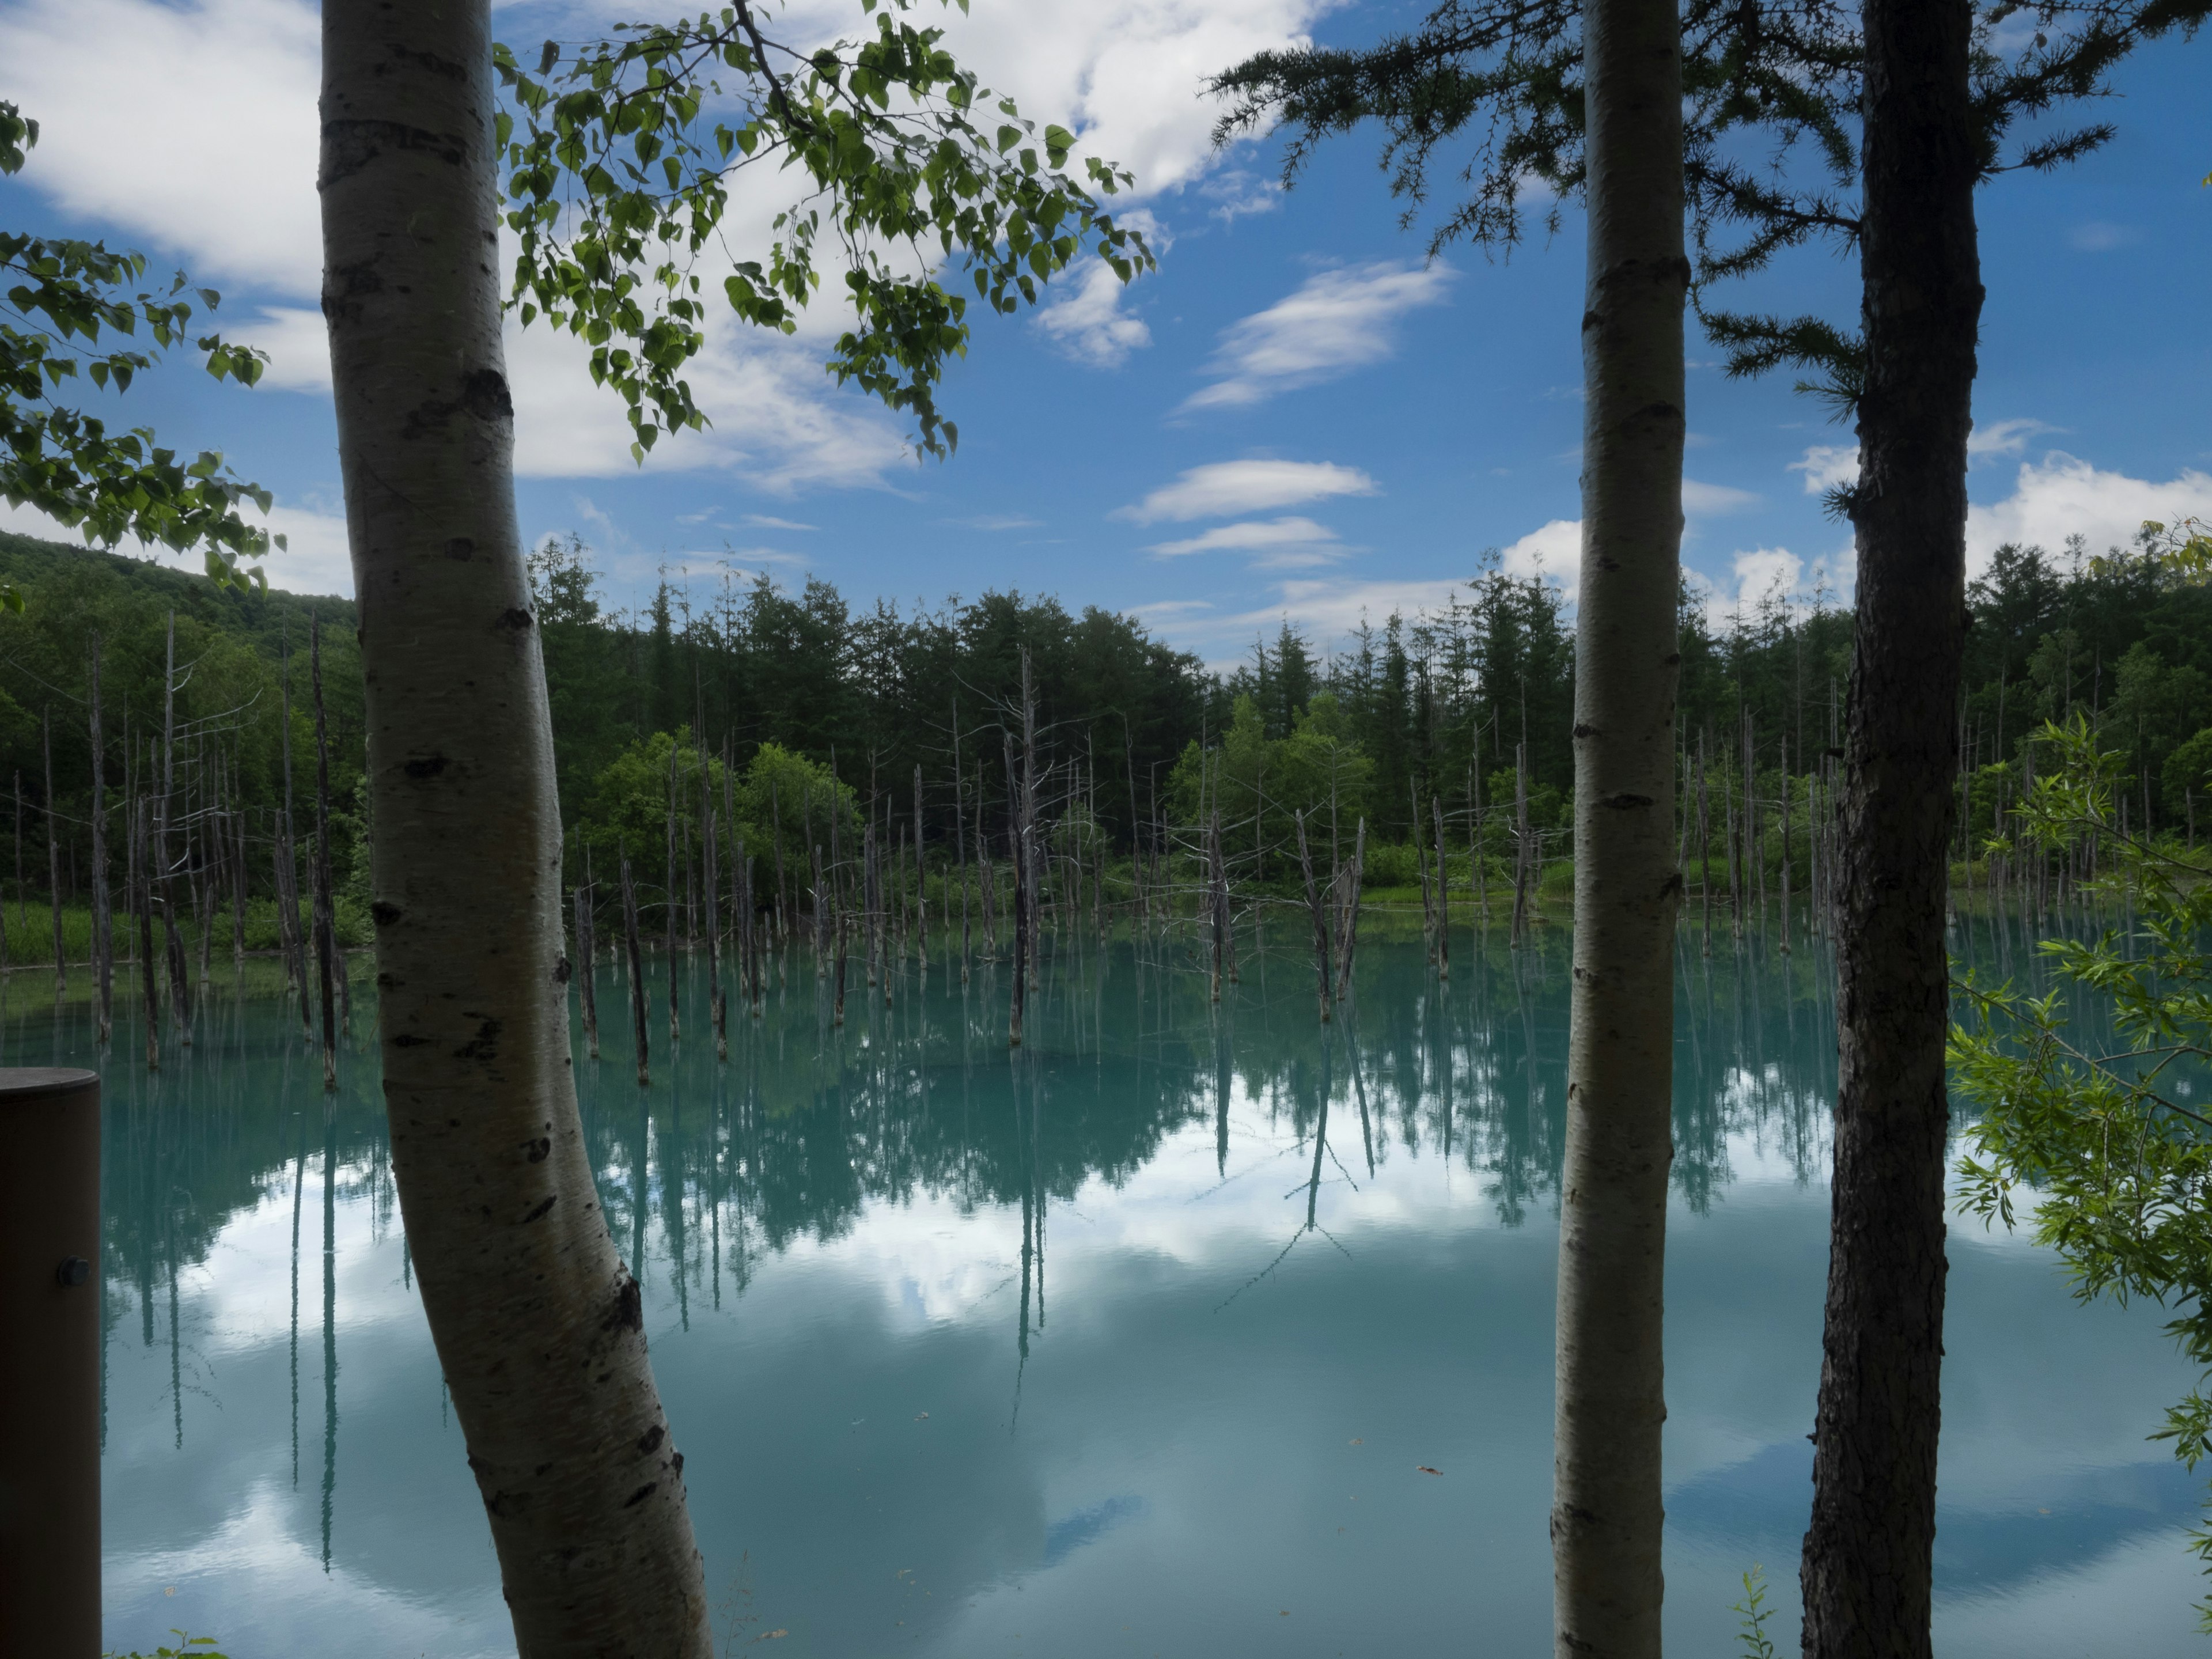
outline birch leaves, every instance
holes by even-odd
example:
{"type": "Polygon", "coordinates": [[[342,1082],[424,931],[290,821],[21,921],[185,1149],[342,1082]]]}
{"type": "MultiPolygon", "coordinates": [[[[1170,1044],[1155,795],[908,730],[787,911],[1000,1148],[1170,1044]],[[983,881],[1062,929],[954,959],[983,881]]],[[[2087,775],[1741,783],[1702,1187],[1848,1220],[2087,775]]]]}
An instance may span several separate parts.
{"type": "MultiPolygon", "coordinates": [[[[261,577],[236,570],[237,560],[263,556],[271,544],[267,532],[242,520],[237,509],[248,500],[268,511],[270,492],[233,476],[216,451],[184,463],[143,427],[112,433],[100,418],[52,401],[65,383],[81,379],[98,390],[123,392],[167,349],[189,343],[202,353],[209,374],[251,387],[264,372],[264,356],[196,329],[197,314],[215,310],[220,296],[177,273],[167,287],[132,290],[148,274],[145,256],[81,240],[41,238],[0,228],[0,495],[82,530],[88,543],[110,546],[127,535],[180,550],[204,544],[208,574],[220,584],[261,577]]],[[[38,123],[0,100],[0,175],[20,172],[39,136],[38,123]]],[[[22,599],[11,586],[0,583],[0,605],[20,612],[22,599]]]]}
{"type": "Polygon", "coordinates": [[[830,245],[854,319],[832,347],[828,369],[915,420],[921,449],[944,457],[958,441],[933,395],[947,359],[964,353],[971,326],[965,285],[995,312],[1012,313],[1088,250],[1126,282],[1154,262],[1140,233],[1116,223],[1101,203],[1133,181],[1126,170],[1086,157],[1080,183],[1067,170],[1077,139],[1066,129],[1024,120],[1012,100],[994,96],[941,46],[941,31],[906,21],[915,0],[862,0],[875,34],[810,50],[768,39],[750,4],[740,3],[673,23],[626,26],[575,52],[549,40],[530,71],[503,46],[495,58],[514,106],[499,117],[511,229],[520,240],[509,300],[526,325],[540,316],[589,343],[592,375],[625,399],[640,462],[662,434],[707,424],[684,372],[705,342],[710,267],[723,255],[722,297],[742,321],[788,334],[823,284],[821,244],[830,245]],[[797,200],[775,216],[765,258],[726,246],[732,184],[747,169],[771,165],[798,174],[797,200]]]}

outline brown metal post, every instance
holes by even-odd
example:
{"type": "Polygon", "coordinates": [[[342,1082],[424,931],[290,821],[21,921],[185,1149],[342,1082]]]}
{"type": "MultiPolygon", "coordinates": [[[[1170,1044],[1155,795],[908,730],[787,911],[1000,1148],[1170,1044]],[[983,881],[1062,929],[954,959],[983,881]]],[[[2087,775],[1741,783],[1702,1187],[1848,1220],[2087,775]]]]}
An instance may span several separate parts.
{"type": "Polygon", "coordinates": [[[100,1081],[95,1073],[71,1068],[0,1068],[0,1188],[9,1199],[0,1209],[0,1655],[39,1655],[44,1659],[95,1659],[101,1650],[99,1410],[100,1324],[100,1081]]]}

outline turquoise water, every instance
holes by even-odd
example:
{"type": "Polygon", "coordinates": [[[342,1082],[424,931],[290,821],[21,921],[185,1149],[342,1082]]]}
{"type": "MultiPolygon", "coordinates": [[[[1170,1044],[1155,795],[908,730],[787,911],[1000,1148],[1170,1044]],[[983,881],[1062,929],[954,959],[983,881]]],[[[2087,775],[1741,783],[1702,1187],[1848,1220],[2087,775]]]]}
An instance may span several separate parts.
{"type": "MultiPolygon", "coordinates": [[[[1277,926],[1215,1011],[1187,940],[1062,941],[1048,964],[1022,1051],[1005,1046],[1006,968],[902,969],[888,1006],[855,981],[840,1030],[805,957],[793,955],[722,1066],[697,1036],[638,1091],[621,1026],[578,1077],[606,1213],[647,1289],[648,1331],[727,1649],[798,1656],[1314,1656],[1547,1651],[1553,1285],[1565,1042],[1565,939],[1554,929],[1519,955],[1461,930],[1444,985],[1411,943],[1364,942],[1352,1004],[1320,1029],[1301,930],[1277,926]]],[[[391,1181],[365,999],[333,1102],[284,1002],[231,995],[218,980],[188,1049],[149,1076],[125,1022],[106,1069],[105,1485],[108,1642],[149,1648],[173,1626],[219,1635],[234,1659],[512,1654],[488,1536],[420,1313],[391,1181]]],[[[1777,1647],[1792,1650],[1823,1277],[1833,1015],[1824,953],[1720,939],[1710,961],[1686,932],[1679,968],[1675,1189],[1668,1285],[1668,1638],[1680,1655],[1732,1653],[1739,1575],[1756,1561],[1775,1583],[1777,1647]]],[[[2191,1653],[2198,1576],[2183,1543],[2200,1491],[2146,1435],[2191,1380],[2150,1310],[2078,1307],[2049,1255],[1961,1218],[1953,1224],[1938,1573],[1938,1652],[1967,1656],[2191,1653]]],[[[96,1062],[84,1014],[26,998],[21,975],[3,1025],[9,1063],[96,1062]]],[[[1960,951],[2017,969],[2023,941],[1982,927],[1960,951]]],[[[600,969],[600,1006],[623,1009],[622,981],[600,969]]]]}

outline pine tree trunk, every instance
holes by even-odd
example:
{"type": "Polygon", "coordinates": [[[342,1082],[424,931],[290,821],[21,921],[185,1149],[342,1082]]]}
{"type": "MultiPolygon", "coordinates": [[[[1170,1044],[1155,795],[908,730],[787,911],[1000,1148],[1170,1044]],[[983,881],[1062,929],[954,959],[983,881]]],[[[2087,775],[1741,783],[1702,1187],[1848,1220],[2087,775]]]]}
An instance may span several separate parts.
{"type": "Polygon", "coordinates": [[[1850,501],[1859,561],[1843,827],[1838,839],[1838,1059],[1830,1263],[1815,1439],[1814,1507],[1802,1559],[1803,1650],[1808,1659],[1924,1659],[1929,1651],[1945,1261],[1942,1188],[1948,1115],[1944,1061],[1948,1014],[1945,908],[1963,648],[1966,447],[1981,300],[1972,193],[1980,155],[1972,118],[1969,66],[1972,10],[1965,0],[1865,0],[1862,264],[1868,374],[1858,411],[1862,472],[1850,501]]]}
{"type": "Polygon", "coordinates": [[[1555,1651],[1560,1659],[1656,1659],[1661,1651],[1663,1259],[1671,1133],[1674,934],[1681,882],[1672,845],[1681,459],[1686,432],[1682,321],[1689,272],[1684,252],[1678,9],[1665,0],[1594,0],[1583,11],[1589,170],[1583,530],[1575,692],[1575,897],[1567,1128],[1562,1178],[1556,1363],[1554,1502],[1555,1651]]]}
{"type": "Polygon", "coordinates": [[[334,389],[364,677],[383,1071],[393,1169],[424,1307],[489,1522],[521,1658],[708,1659],[708,1609],[676,1452],[647,1362],[639,1283],[616,1253],[595,1190],[569,1064],[559,886],[561,835],[541,651],[515,518],[511,468],[514,419],[501,344],[489,0],[325,0],[319,179],[334,389]]]}

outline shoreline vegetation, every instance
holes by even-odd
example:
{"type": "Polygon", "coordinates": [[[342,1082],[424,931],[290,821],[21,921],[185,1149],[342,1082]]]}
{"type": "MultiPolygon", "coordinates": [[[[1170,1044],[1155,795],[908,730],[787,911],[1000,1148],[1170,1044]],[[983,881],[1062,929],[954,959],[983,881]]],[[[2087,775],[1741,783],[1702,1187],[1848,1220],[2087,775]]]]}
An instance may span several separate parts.
{"type": "MultiPolygon", "coordinates": [[[[1480,916],[1511,933],[1562,923],[1572,887],[1571,630],[1558,590],[1484,562],[1439,613],[1389,617],[1322,650],[1288,623],[1224,669],[1171,647],[1127,617],[1004,592],[927,610],[853,606],[825,581],[663,581],[637,612],[609,609],[586,544],[572,536],[529,556],[553,714],[567,848],[562,913],[600,941],[619,941],[625,864],[644,954],[703,947],[738,957],[791,942],[907,948],[915,930],[1037,929],[1134,916],[1216,917],[1232,977],[1235,932],[1256,904],[1343,934],[1353,913],[1413,915],[1444,939],[1480,916]]],[[[343,955],[372,945],[359,655],[350,601],[228,589],[155,562],[0,535],[0,573],[26,600],[0,623],[0,971],[62,968],[73,989],[106,962],[112,987],[182,1007],[217,957],[275,958],[294,994],[309,990],[319,822],[331,871],[331,945],[343,955]],[[318,729],[329,753],[326,783],[316,787],[318,729]],[[149,951],[169,995],[137,968],[149,951]]],[[[2098,839],[2040,851],[2023,834],[2020,805],[2036,783],[2041,722],[2081,715],[2125,750],[2115,811],[2194,865],[2198,795],[2212,781],[2212,591],[2178,576],[2148,543],[2136,554],[2002,549],[1974,592],[1951,893],[1957,911],[2059,903],[2100,873],[2098,839]]],[[[1715,623],[1685,587],[1679,846],[1684,924],[1711,945],[1771,915],[1784,941],[1831,927],[1848,614],[1772,592],[1715,623]]]]}

